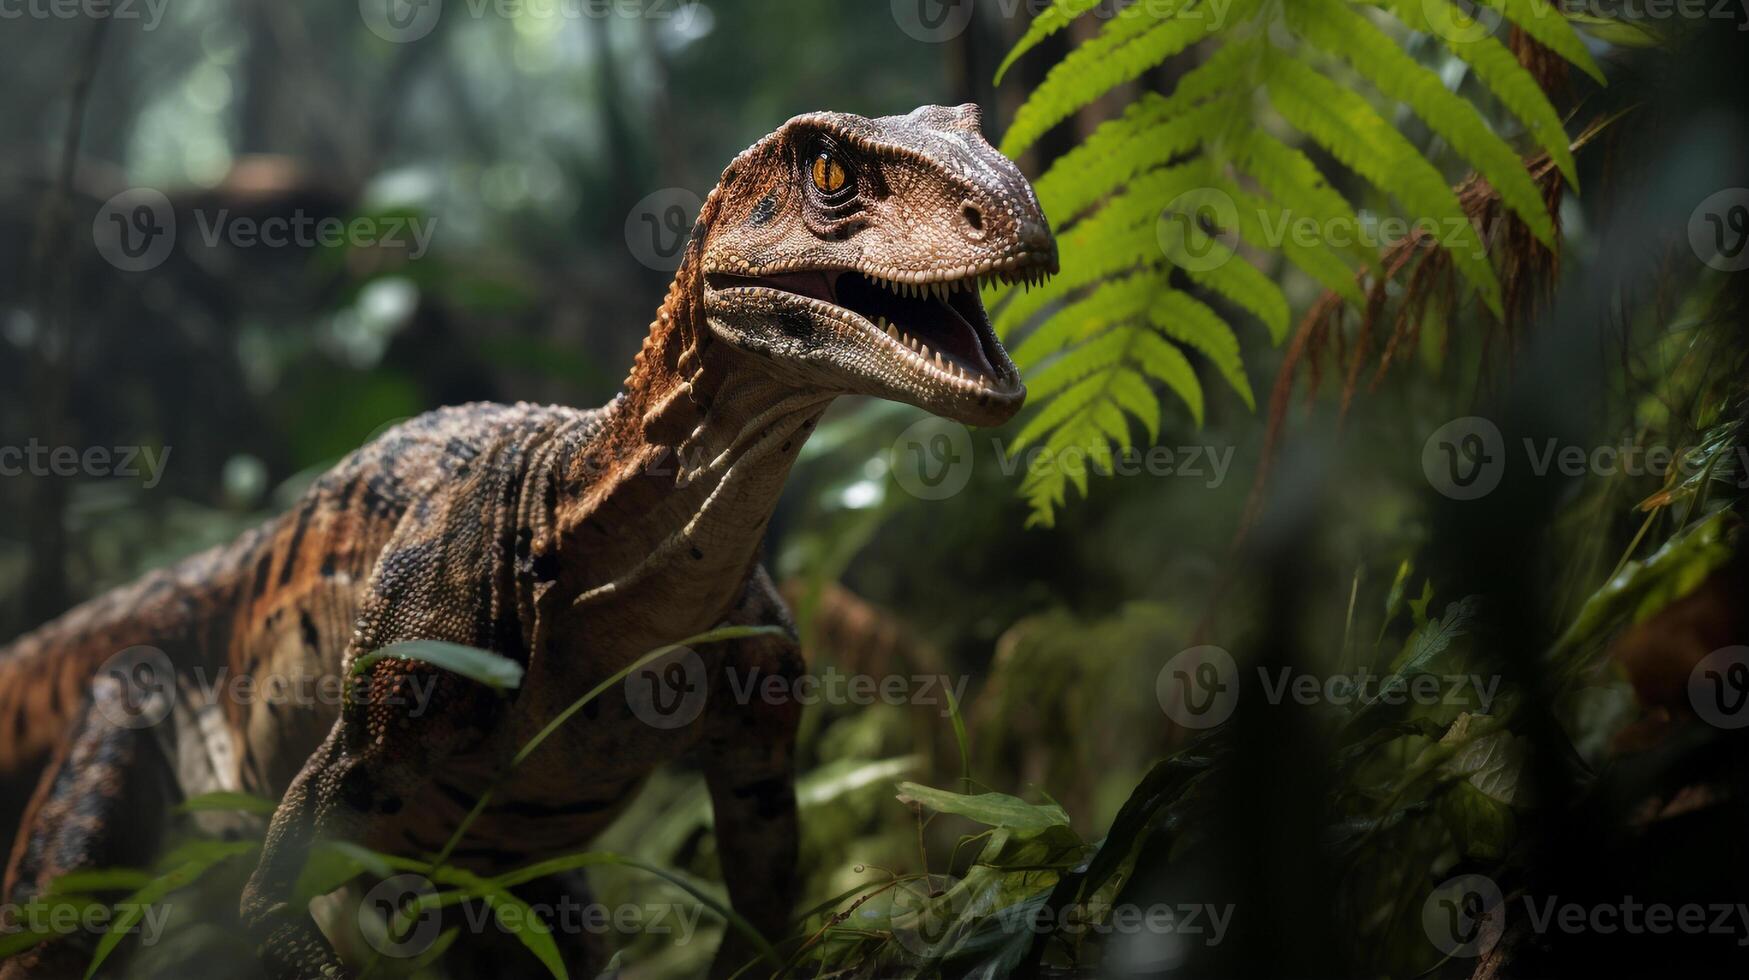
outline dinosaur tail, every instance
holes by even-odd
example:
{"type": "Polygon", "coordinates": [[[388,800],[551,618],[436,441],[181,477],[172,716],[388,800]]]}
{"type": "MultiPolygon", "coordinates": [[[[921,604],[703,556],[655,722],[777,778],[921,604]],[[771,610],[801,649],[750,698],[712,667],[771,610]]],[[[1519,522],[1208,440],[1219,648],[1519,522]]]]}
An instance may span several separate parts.
{"type": "Polygon", "coordinates": [[[48,757],[85,700],[91,678],[107,664],[122,666],[143,683],[174,683],[174,676],[154,678],[152,672],[174,674],[185,657],[201,655],[213,642],[224,642],[214,635],[232,606],[225,600],[259,535],[250,533],[234,544],[201,553],[84,603],[56,619],[0,648],[0,779],[33,771],[48,757]]]}

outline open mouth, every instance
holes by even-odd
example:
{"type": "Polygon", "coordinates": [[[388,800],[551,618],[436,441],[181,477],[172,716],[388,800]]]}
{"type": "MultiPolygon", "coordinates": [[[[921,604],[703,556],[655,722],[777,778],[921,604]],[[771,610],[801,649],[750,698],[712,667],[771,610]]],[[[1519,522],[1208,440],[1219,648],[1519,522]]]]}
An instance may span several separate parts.
{"type": "Polygon", "coordinates": [[[922,370],[982,393],[1008,394],[1020,391],[1018,372],[1000,348],[978,292],[979,284],[990,280],[1036,283],[1050,273],[1043,266],[1024,262],[974,276],[907,283],[852,270],[822,269],[778,273],[755,277],[712,272],[706,279],[713,290],[753,287],[784,292],[830,304],[857,316],[898,354],[922,370]]]}

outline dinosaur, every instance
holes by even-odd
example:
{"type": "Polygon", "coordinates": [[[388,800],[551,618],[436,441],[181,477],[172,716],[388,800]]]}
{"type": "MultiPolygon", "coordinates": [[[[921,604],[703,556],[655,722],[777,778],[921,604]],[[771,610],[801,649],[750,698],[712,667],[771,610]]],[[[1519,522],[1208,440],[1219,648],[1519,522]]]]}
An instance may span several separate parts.
{"type": "MultiPolygon", "coordinates": [[[[1057,272],[1057,247],[1029,182],[983,138],[976,105],[873,118],[825,111],[797,116],[735,157],[701,207],[679,267],[619,395],[601,409],[483,404],[440,409],[393,428],[323,474],[289,512],[234,541],[92,600],[0,650],[0,782],[35,779],[5,871],[5,900],[23,904],[69,871],[137,862],[159,843],[169,803],[214,784],[279,800],[238,912],[269,976],[341,978],[355,975],[293,893],[304,860],[318,841],[348,841],[415,858],[434,854],[514,753],[569,704],[649,650],[725,623],[782,629],[698,648],[708,699],[696,720],[667,729],[641,722],[628,695],[599,697],[513,771],[453,853],[452,864],[484,876],[581,847],[615,817],[655,766],[688,759],[704,770],[731,906],[768,937],[784,930],[797,886],[793,747],[800,707],[735,697],[722,680],[732,667],[795,679],[805,670],[787,613],[758,559],[767,525],[797,452],[833,400],[850,394],[897,400],[967,425],[1000,425],[1022,408],[1026,389],[985,316],[979,285],[1038,281],[1057,272]],[[284,681],[348,677],[360,657],[409,639],[484,648],[523,665],[523,682],[508,694],[413,658],[370,660],[346,699],[196,698],[193,671],[284,681]],[[170,705],[154,725],[115,724],[117,711],[138,708],[137,676],[103,668],[120,654],[131,672],[162,663],[151,694],[170,705]]],[[[87,951],[70,935],[0,964],[4,980],[82,973],[87,951]]],[[[719,946],[712,973],[725,976],[752,959],[749,943],[733,933],[719,946]]]]}

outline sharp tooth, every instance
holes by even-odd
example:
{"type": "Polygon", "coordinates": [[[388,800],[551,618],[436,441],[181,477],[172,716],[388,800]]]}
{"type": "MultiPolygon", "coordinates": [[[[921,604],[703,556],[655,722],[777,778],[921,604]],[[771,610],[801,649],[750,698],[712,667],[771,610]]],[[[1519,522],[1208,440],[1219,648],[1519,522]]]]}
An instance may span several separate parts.
{"type": "Polygon", "coordinates": [[[931,351],[925,343],[920,346],[920,355],[926,363],[930,358],[931,351]]]}

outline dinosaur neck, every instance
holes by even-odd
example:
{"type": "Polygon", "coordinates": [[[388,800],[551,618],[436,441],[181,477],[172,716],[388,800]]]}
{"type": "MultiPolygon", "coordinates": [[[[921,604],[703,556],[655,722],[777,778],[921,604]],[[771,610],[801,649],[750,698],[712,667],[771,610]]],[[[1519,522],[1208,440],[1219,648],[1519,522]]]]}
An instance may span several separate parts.
{"type": "Polygon", "coordinates": [[[580,573],[567,590],[574,608],[597,607],[637,595],[647,600],[635,604],[665,617],[682,608],[712,616],[719,591],[737,588],[752,563],[792,462],[833,396],[776,379],[762,359],[714,338],[703,318],[695,249],[679,271],[627,380],[623,395],[611,405],[599,433],[571,463],[565,486],[574,489],[555,514],[562,542],[585,559],[572,566],[580,573]]]}

